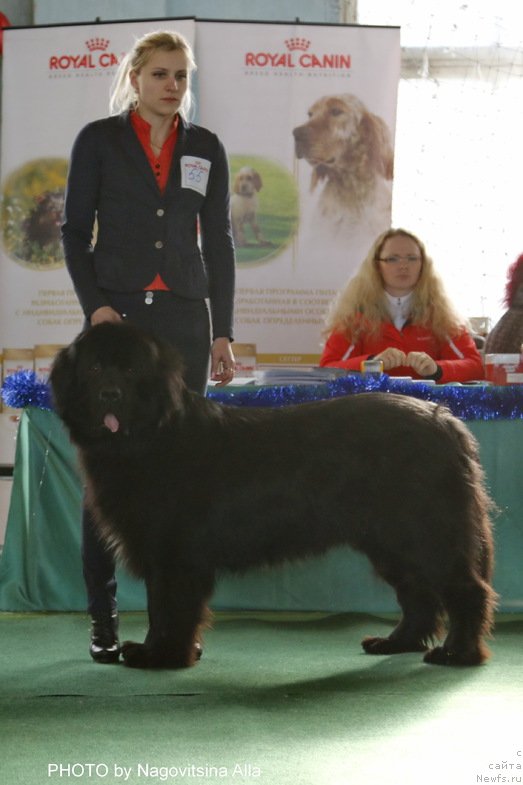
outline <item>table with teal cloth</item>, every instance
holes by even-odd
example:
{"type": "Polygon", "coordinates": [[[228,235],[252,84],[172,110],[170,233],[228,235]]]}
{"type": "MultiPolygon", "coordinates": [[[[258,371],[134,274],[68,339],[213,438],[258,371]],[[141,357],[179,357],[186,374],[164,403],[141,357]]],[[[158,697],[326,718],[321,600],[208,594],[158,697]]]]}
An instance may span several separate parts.
{"type": "MultiPolygon", "coordinates": [[[[51,411],[29,406],[22,413],[18,432],[11,501],[0,567],[0,611],[76,611],[85,609],[85,593],[82,576],[80,550],[80,525],[82,486],[75,451],[58,417],[51,411]]],[[[375,576],[365,557],[348,549],[341,548],[309,561],[252,571],[243,576],[220,575],[212,604],[215,609],[244,609],[350,611],[375,613],[396,611],[398,607],[392,590],[375,576]]],[[[496,561],[495,587],[500,596],[499,610],[507,612],[523,612],[523,496],[521,479],[523,462],[523,419],[470,420],[466,424],[478,440],[490,491],[499,509],[495,522],[496,561]]],[[[118,576],[118,597],[121,610],[143,610],[146,606],[144,585],[119,569],[118,576]]]]}

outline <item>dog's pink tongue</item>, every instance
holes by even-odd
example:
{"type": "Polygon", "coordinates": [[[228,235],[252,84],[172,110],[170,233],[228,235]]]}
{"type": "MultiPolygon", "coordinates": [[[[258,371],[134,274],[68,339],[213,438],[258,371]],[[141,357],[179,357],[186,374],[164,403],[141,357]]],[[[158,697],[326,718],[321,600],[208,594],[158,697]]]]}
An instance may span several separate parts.
{"type": "Polygon", "coordinates": [[[112,433],[116,433],[119,429],[120,425],[118,419],[113,414],[109,413],[104,418],[104,424],[112,433]]]}

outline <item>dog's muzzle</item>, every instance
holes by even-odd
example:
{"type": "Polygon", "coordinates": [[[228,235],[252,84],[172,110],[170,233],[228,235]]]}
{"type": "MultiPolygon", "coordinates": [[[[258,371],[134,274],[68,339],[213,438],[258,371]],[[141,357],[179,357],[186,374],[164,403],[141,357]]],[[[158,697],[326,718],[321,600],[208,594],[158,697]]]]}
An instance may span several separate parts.
{"type": "Polygon", "coordinates": [[[304,125],[294,128],[293,130],[293,134],[295,142],[295,153],[297,158],[301,158],[305,157],[308,148],[309,140],[308,127],[304,125]]]}
{"type": "Polygon", "coordinates": [[[116,386],[101,388],[99,395],[99,400],[105,404],[114,404],[122,399],[122,392],[120,388],[116,386]]]}

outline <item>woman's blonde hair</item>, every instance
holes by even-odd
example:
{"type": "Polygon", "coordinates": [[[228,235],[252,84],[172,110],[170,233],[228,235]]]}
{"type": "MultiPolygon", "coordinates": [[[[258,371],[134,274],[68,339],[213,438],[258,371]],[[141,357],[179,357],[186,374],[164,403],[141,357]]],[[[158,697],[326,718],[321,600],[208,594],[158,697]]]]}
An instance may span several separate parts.
{"type": "Polygon", "coordinates": [[[400,228],[395,229],[391,228],[378,237],[358,270],[334,299],[326,318],[324,334],[328,335],[334,331],[344,334],[355,341],[362,332],[376,334],[384,321],[391,321],[384,292],[383,282],[379,266],[379,260],[383,246],[390,237],[403,236],[414,241],[418,246],[422,262],[420,276],[413,295],[410,318],[413,323],[428,328],[440,339],[453,338],[466,327],[466,320],[459,315],[446,294],[442,281],[436,272],[431,258],[427,254],[423,243],[412,233],[400,228]]]}
{"type": "Polygon", "coordinates": [[[130,75],[132,71],[138,73],[157,50],[171,51],[182,51],[186,56],[188,68],[188,88],[183,100],[180,112],[185,119],[189,117],[193,99],[190,87],[190,75],[196,68],[193,52],[187,40],[180,34],[174,31],[155,31],[147,34],[137,40],[132,50],[125,55],[119,66],[111,88],[109,108],[112,115],[134,108],[137,102],[136,93],[130,81],[130,75]]]}

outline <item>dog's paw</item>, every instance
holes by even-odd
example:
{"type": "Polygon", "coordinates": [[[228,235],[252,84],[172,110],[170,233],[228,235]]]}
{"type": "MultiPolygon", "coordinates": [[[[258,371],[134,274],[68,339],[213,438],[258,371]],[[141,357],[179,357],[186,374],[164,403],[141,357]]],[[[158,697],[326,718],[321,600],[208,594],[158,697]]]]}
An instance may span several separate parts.
{"type": "Polygon", "coordinates": [[[124,641],[121,646],[121,654],[124,664],[129,667],[140,668],[146,668],[151,667],[149,659],[147,647],[143,644],[136,643],[131,641],[124,641]]]}
{"type": "Polygon", "coordinates": [[[362,640],[361,644],[365,652],[369,654],[390,654],[391,652],[390,642],[388,638],[385,638],[368,636],[362,640]]]}
{"type": "Polygon", "coordinates": [[[457,652],[449,649],[443,645],[434,648],[427,652],[424,657],[424,663],[448,666],[475,666],[479,665],[487,659],[489,655],[487,649],[480,647],[464,652],[457,652]]]}
{"type": "Polygon", "coordinates": [[[377,655],[387,655],[399,653],[426,651],[427,646],[421,642],[404,642],[390,638],[374,637],[369,636],[362,640],[362,646],[366,653],[377,655]]]}
{"type": "Polygon", "coordinates": [[[129,641],[125,641],[121,647],[121,654],[124,664],[129,667],[149,669],[180,669],[192,666],[202,657],[202,649],[200,644],[195,644],[193,656],[188,658],[168,650],[159,648],[157,649],[145,644],[141,644],[129,641]]]}

